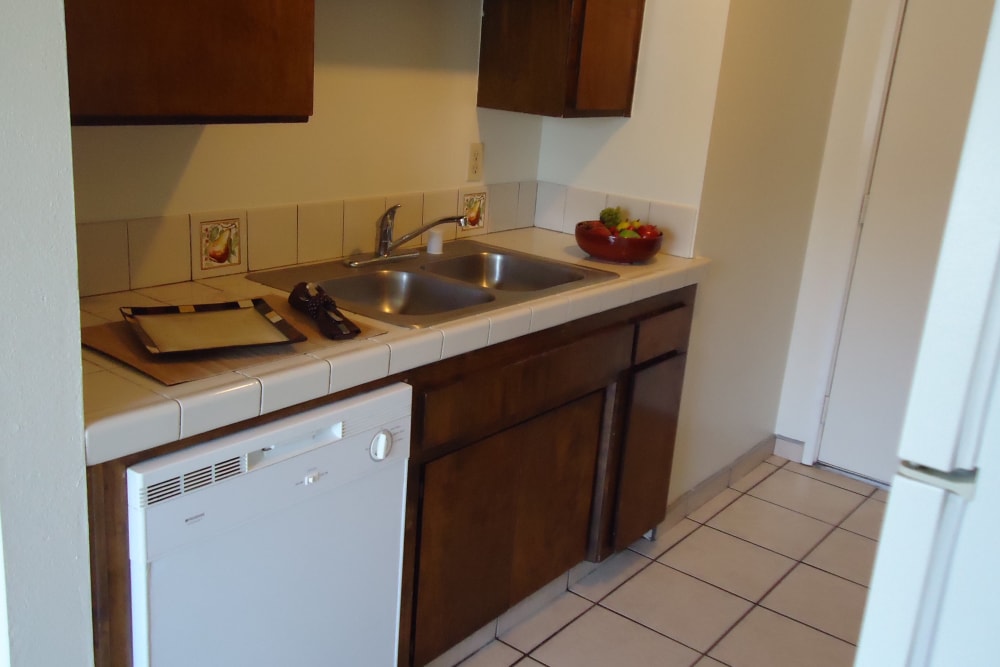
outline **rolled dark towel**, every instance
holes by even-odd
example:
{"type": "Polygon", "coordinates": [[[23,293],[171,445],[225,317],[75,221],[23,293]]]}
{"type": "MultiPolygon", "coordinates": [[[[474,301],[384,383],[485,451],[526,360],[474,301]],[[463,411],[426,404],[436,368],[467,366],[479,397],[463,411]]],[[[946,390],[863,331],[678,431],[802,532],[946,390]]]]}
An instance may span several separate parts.
{"type": "Polygon", "coordinates": [[[327,337],[331,339],[351,339],[360,333],[359,327],[341,313],[337,307],[335,302],[320,285],[310,282],[300,282],[294,287],[289,296],[288,301],[291,306],[307,314],[318,323],[320,331],[327,337]]]}

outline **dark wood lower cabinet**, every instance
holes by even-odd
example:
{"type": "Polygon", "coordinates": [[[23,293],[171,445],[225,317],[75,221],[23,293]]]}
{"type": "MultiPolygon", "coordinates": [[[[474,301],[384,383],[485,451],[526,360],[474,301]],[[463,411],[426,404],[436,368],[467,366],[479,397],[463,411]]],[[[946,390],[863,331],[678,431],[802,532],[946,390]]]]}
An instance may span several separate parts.
{"type": "Polygon", "coordinates": [[[597,392],[431,462],[425,466],[416,597],[414,664],[423,665],[583,559],[586,555],[592,493],[600,431],[603,392],[597,392]]]}
{"type": "Polygon", "coordinates": [[[513,434],[504,433],[444,457],[425,466],[420,539],[420,554],[417,586],[415,659],[418,665],[425,663],[505,610],[509,597],[509,575],[513,544],[516,498],[510,491],[517,474],[518,460],[511,443],[513,434]]]}
{"type": "Polygon", "coordinates": [[[615,552],[625,548],[663,520],[665,515],[686,355],[675,355],[634,372],[625,428],[625,436],[622,450],[614,528],[613,545],[615,552]]]}
{"type": "Polygon", "coordinates": [[[509,603],[515,604],[583,560],[586,555],[596,462],[600,435],[603,392],[595,393],[532,421],[519,429],[521,463],[519,473],[509,603]]]}

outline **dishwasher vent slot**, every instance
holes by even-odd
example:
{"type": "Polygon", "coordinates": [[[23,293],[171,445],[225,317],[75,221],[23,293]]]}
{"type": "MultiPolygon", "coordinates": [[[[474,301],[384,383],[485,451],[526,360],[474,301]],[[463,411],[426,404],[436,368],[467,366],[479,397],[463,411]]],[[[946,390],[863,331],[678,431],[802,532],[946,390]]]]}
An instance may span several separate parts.
{"type": "Polygon", "coordinates": [[[214,470],[214,477],[216,482],[245,472],[243,465],[244,458],[240,455],[218,463],[213,466],[214,470]]]}
{"type": "Polygon", "coordinates": [[[158,503],[181,494],[180,477],[174,477],[165,481],[153,484],[143,490],[141,504],[145,506],[158,503]]]}
{"type": "Polygon", "coordinates": [[[213,482],[212,475],[212,466],[207,466],[200,469],[193,471],[184,474],[182,480],[182,491],[186,493],[210,484],[213,482]]]}
{"type": "Polygon", "coordinates": [[[150,506],[216,483],[228,478],[245,473],[244,456],[237,456],[156,483],[140,490],[140,507],[150,506]]]}

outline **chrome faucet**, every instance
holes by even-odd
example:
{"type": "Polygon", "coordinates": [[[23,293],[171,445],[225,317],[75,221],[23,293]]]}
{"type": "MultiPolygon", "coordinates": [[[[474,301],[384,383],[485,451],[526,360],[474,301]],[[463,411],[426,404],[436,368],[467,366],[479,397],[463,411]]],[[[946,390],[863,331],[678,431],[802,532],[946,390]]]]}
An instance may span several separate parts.
{"type": "Polygon", "coordinates": [[[379,219],[377,223],[376,253],[373,257],[361,259],[349,259],[344,262],[349,267],[356,268],[376,263],[386,262],[418,256],[419,252],[402,253],[393,255],[392,251],[417,237],[428,230],[441,224],[450,223],[457,223],[461,228],[465,228],[469,225],[467,216],[447,216],[426,224],[415,230],[408,233],[396,240],[393,240],[393,231],[395,215],[401,204],[395,204],[385,211],[379,219]]]}

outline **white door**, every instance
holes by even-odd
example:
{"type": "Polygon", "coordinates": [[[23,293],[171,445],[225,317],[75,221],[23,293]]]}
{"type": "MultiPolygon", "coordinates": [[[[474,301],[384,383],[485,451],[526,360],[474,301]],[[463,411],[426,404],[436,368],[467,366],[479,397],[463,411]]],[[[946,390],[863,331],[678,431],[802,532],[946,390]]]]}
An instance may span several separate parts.
{"type": "Polygon", "coordinates": [[[950,0],[908,0],[867,205],[819,447],[819,462],[888,483],[897,467],[896,450],[939,249],[993,4],[993,0],[965,0],[959,12],[950,0]]]}

